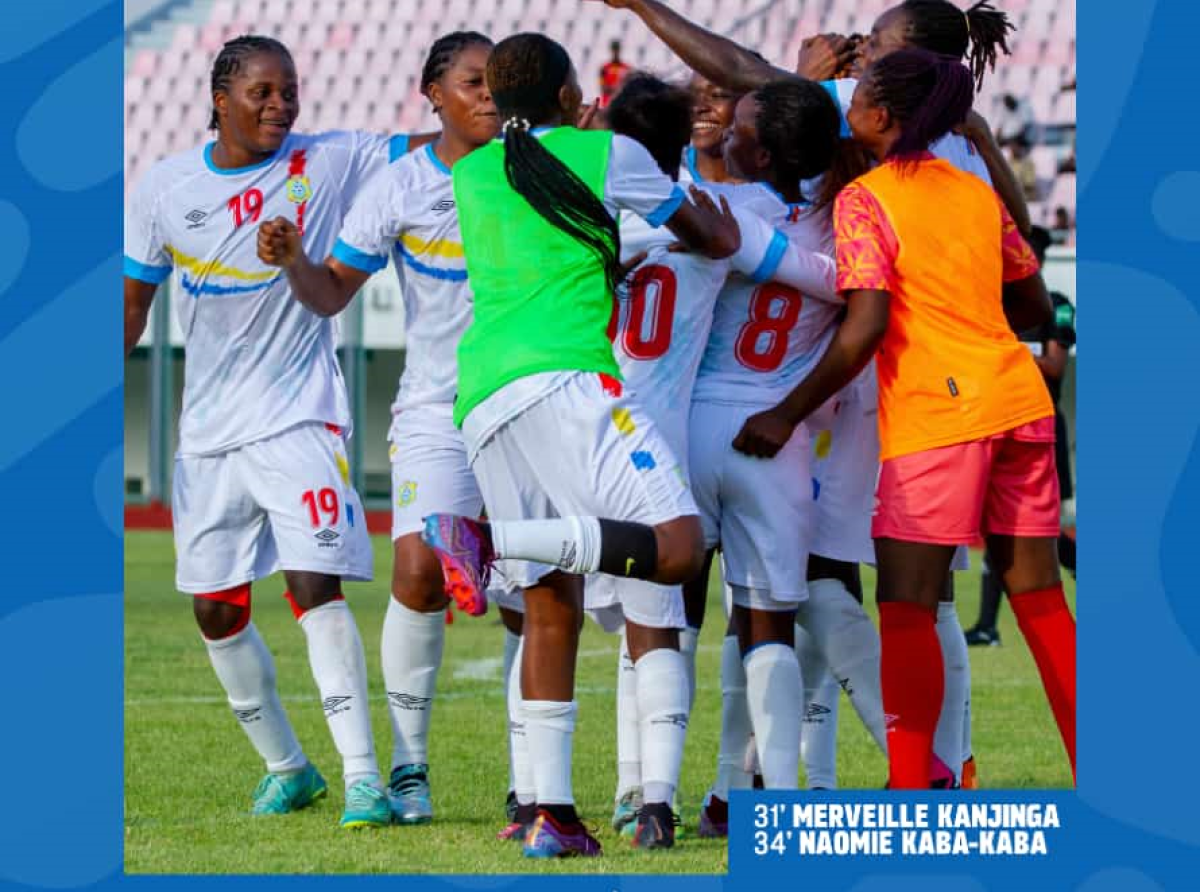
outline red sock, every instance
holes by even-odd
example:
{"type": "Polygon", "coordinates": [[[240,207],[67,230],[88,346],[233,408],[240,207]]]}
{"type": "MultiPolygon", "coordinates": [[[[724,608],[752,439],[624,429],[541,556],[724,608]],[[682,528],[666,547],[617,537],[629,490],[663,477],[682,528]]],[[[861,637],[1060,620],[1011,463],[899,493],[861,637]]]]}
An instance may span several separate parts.
{"type": "Polygon", "coordinates": [[[915,604],[902,602],[884,602],[879,605],[882,650],[881,665],[883,708],[888,721],[889,789],[928,789],[930,785],[934,737],[943,699],[944,673],[941,649],[935,626],[937,612],[915,604]]]}
{"type": "Polygon", "coordinates": [[[1068,753],[1073,775],[1075,771],[1076,675],[1076,624],[1065,600],[1062,584],[1048,588],[1010,596],[1010,602],[1022,633],[1033,654],[1052,710],[1068,753]]]}

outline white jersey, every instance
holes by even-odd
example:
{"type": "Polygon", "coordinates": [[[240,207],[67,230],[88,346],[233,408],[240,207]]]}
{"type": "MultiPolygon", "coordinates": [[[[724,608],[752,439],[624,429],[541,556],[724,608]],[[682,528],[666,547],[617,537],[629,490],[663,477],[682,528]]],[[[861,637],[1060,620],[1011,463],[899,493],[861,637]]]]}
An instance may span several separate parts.
{"type": "Polygon", "coordinates": [[[185,380],[179,442],[180,454],[213,454],[252,442],[309,420],[350,426],[349,404],[334,350],[334,320],[317,316],[293,298],[283,270],[263,264],[257,256],[258,223],[280,215],[297,222],[308,256],[325,257],[332,248],[342,220],[361,184],[386,165],[398,143],[383,136],[356,132],[289,135],[277,153],[262,163],[239,169],[218,169],[211,163],[212,144],[168,157],[154,166],[134,191],[125,219],[125,276],[156,284],[171,276],[174,309],[185,338],[185,380]]]}
{"type": "Polygon", "coordinates": [[[453,404],[457,386],[457,344],[471,320],[471,299],[450,170],[435,154],[433,144],[395,161],[364,189],[350,210],[332,254],[339,262],[370,273],[384,268],[390,251],[403,297],[405,311],[406,359],[392,413],[433,404],[453,404]]]}
{"type": "Polygon", "coordinates": [[[777,404],[815,367],[831,339],[843,304],[834,291],[833,235],[828,214],[814,211],[806,204],[790,205],[765,185],[758,183],[734,187],[709,185],[704,188],[736,199],[730,204],[739,210],[748,210],[774,228],[773,237],[759,265],[750,274],[735,255],[734,266],[742,271],[729,276],[718,300],[709,342],[703,357],[693,395],[695,401],[745,406],[768,406],[777,404]],[[780,280],[781,263],[786,259],[794,265],[796,249],[822,264],[808,271],[812,287],[803,292],[780,280]]]}
{"type": "Polygon", "coordinates": [[[686,455],[686,434],[693,387],[712,324],[714,306],[731,268],[729,259],[715,260],[694,253],[672,252],[666,249],[677,240],[667,228],[654,228],[633,212],[622,212],[619,220],[623,261],[644,250],[648,255],[618,290],[610,333],[624,382],[633,392],[642,408],[657,422],[668,443],[682,455],[686,455]]]}
{"type": "MultiPolygon", "coordinates": [[[[947,133],[929,145],[929,151],[938,157],[947,161],[959,169],[976,175],[990,186],[994,184],[982,158],[969,139],[956,133],[947,133]]],[[[851,78],[821,82],[823,87],[828,91],[838,105],[842,115],[842,135],[848,137],[850,133],[846,117],[858,80],[851,78]]]]}

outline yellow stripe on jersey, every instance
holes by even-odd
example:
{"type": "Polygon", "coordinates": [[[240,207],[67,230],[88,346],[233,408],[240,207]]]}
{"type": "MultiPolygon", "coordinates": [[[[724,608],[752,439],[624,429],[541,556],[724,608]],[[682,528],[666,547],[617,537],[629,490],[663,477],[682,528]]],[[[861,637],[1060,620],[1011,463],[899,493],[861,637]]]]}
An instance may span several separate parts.
{"type": "Polygon", "coordinates": [[[213,275],[245,281],[258,282],[269,280],[279,275],[280,270],[274,268],[257,272],[248,272],[225,264],[217,260],[203,261],[185,254],[171,246],[167,246],[175,265],[188,271],[197,278],[203,278],[213,275]]]}
{"type": "Polygon", "coordinates": [[[464,253],[462,244],[443,239],[436,239],[428,241],[424,241],[408,233],[402,233],[396,239],[413,255],[426,254],[446,258],[464,258],[464,253]]]}

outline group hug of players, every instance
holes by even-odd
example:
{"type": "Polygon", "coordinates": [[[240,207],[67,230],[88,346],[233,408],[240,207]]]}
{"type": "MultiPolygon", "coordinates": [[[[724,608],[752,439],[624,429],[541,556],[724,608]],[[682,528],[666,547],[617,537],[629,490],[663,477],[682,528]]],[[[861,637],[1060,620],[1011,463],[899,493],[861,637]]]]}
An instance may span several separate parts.
{"type": "Polygon", "coordinates": [[[720,553],[729,620],[721,657],[722,723],[717,776],[700,812],[699,835],[724,836],[730,788],[797,786],[802,738],[809,786],[833,786],[836,721],[802,721],[844,691],[888,761],[890,788],[971,787],[968,660],[952,601],[952,571],[981,538],[1033,653],[1073,768],[1075,628],[1059,582],[1053,404],[1031,355],[1013,333],[1043,324],[1051,306],[1024,231],[1029,217],[985,123],[970,111],[975,85],[1005,46],[1008,18],[984,1],[964,11],[945,0],[906,0],[882,15],[861,42],[830,34],[805,42],[795,74],[695,25],[655,0],[606,0],[633,12],[696,72],[686,88],[634,73],[604,110],[586,106],[567,51],[544,34],[522,33],[496,43],[474,31],[444,35],[429,50],[420,82],[442,130],[413,137],[291,132],[299,110],[297,74],[287,48],[267,36],[227,42],[212,69],[214,142],[160,161],[133,190],[125,227],[126,352],[140,339],[157,285],[170,277],[186,348],[185,391],[172,493],[178,589],[191,595],[206,649],[236,717],[267,768],[252,811],[275,815],[306,807],[328,790],[297,739],[276,691],[273,661],[251,618],[251,582],[282,569],[345,775],[344,827],[427,822],[433,817],[427,740],[449,599],[474,616],[495,602],[504,620],[510,742],[509,824],[500,832],[533,858],[601,853],[575,809],[571,784],[575,662],[584,612],[620,638],[615,828],[650,850],[676,844],[674,800],[695,686],[695,653],[713,556],[720,553]],[[392,257],[406,309],[406,361],[392,413],[394,575],[382,635],[382,664],[394,741],[389,778],[381,778],[371,733],[363,645],[340,586],[371,577],[371,549],[345,454],[352,419],[335,352],[334,317],[392,257]],[[880,628],[864,613],[858,566],[877,566],[880,628]]]}

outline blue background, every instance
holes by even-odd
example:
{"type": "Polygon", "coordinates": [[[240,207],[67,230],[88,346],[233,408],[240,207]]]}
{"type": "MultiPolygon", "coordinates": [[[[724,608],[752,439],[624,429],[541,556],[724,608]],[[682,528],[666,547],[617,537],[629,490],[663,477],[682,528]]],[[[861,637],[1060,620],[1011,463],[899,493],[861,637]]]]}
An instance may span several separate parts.
{"type": "MultiPolygon", "coordinates": [[[[6,124],[0,148],[0,370],[6,415],[0,442],[0,538],[5,542],[5,588],[0,616],[0,675],[5,713],[0,759],[6,807],[0,810],[0,884],[48,888],[156,886],[359,887],[387,879],[148,880],[122,877],[122,423],[119,291],[122,199],[122,4],[95,0],[25,0],[5,4],[0,39],[0,104],[6,124]]],[[[1060,855],[1020,878],[1020,886],[1096,892],[1196,888],[1200,846],[1200,772],[1195,769],[1200,623],[1193,543],[1200,495],[1200,453],[1195,444],[1200,387],[1200,250],[1200,168],[1195,73],[1195,6],[1185,2],[1093,3],[1080,10],[1079,334],[1086,347],[1079,371],[1080,578],[1079,793],[1062,799],[1069,819],[1060,855]]],[[[941,861],[885,866],[866,860],[805,864],[788,885],[867,890],[1009,889],[1015,876],[995,863],[941,861]]],[[[575,888],[704,892],[772,878],[766,867],[755,864],[731,878],[573,878],[575,888]]],[[[494,888],[515,884],[513,877],[413,879],[407,889],[494,888]]],[[[561,880],[543,877],[531,885],[547,889],[561,880]]]]}

